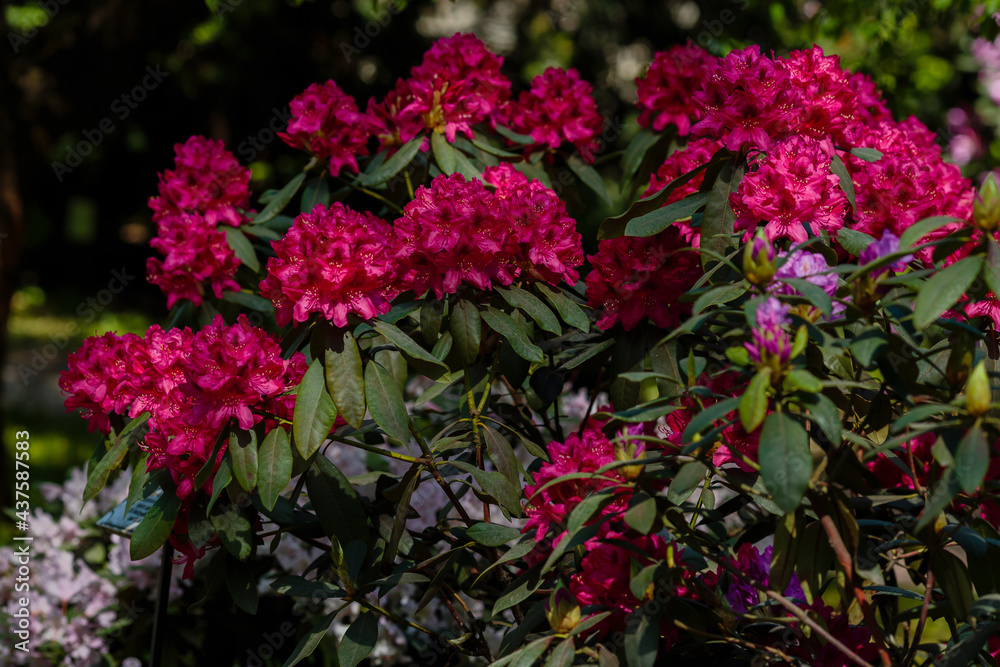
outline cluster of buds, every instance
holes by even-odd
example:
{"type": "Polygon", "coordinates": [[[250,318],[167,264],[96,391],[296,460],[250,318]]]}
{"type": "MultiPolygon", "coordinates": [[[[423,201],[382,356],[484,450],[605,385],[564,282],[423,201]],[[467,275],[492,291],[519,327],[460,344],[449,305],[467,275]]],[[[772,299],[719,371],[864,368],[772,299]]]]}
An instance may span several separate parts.
{"type": "Polygon", "coordinates": [[[1000,225],[1000,188],[997,184],[995,174],[991,172],[984,180],[976,196],[973,207],[973,220],[976,227],[987,233],[993,233],[1000,225]]]}
{"type": "Polygon", "coordinates": [[[759,231],[751,243],[745,247],[743,257],[743,269],[745,277],[750,283],[762,289],[766,287],[774,277],[777,269],[776,264],[776,252],[774,247],[763,231],[759,231]]]}
{"type": "Polygon", "coordinates": [[[769,368],[774,379],[781,377],[791,358],[794,345],[792,338],[786,328],[792,322],[788,316],[790,306],[773,297],[768,297],[758,308],[756,314],[756,328],[752,331],[753,341],[744,344],[753,363],[760,369],[769,368]]]}

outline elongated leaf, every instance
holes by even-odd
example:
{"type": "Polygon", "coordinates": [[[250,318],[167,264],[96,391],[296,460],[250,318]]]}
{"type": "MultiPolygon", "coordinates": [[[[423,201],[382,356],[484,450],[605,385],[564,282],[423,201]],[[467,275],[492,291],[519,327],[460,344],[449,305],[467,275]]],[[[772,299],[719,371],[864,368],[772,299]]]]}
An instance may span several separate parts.
{"type": "Polygon", "coordinates": [[[933,322],[945,311],[953,306],[968,289],[979,272],[983,262],[982,256],[969,256],[958,261],[935,274],[921,287],[915,302],[913,322],[916,329],[923,329],[933,322]]]}
{"type": "Polygon", "coordinates": [[[240,560],[245,560],[251,555],[254,535],[250,522],[243,514],[239,506],[235,504],[229,504],[220,512],[214,512],[209,517],[213,526],[216,530],[223,545],[228,552],[240,560]]]}
{"type": "Polygon", "coordinates": [[[844,162],[838,155],[834,154],[831,162],[830,169],[831,173],[837,176],[839,180],[839,185],[845,194],[852,208],[856,211],[856,196],[852,180],[844,162]]]}
{"type": "Polygon", "coordinates": [[[336,537],[341,544],[347,545],[355,541],[367,543],[369,537],[365,509],[350,483],[331,461],[321,456],[316,458],[314,464],[307,473],[306,484],[310,500],[327,536],[336,537]]]}
{"type": "Polygon", "coordinates": [[[306,173],[302,172],[295,177],[280,190],[268,203],[262,211],[255,216],[251,223],[255,225],[269,221],[276,217],[285,207],[302,185],[306,177],[306,173]]]}
{"type": "Polygon", "coordinates": [[[329,349],[325,351],[326,371],[326,384],[336,408],[347,423],[355,428],[360,428],[367,410],[365,398],[362,360],[357,343],[350,331],[344,331],[338,349],[329,349]]]}
{"type": "Polygon", "coordinates": [[[318,620],[301,639],[288,659],[283,663],[282,667],[292,667],[313,653],[325,636],[340,610],[338,609],[318,620]]]}
{"type": "Polygon", "coordinates": [[[401,147],[378,168],[373,173],[361,175],[358,180],[359,184],[366,187],[377,187],[385,184],[411,162],[419,151],[424,139],[422,133],[401,147]]]}
{"type": "Polygon", "coordinates": [[[942,227],[947,224],[955,222],[963,222],[959,219],[952,216],[932,216],[918,221],[912,225],[906,228],[900,236],[900,249],[906,249],[914,246],[928,234],[942,227]]]}
{"type": "Polygon", "coordinates": [[[579,157],[573,156],[568,158],[567,163],[570,168],[577,177],[600,197],[610,205],[613,203],[607,191],[604,181],[595,169],[582,161],[579,157]]]}
{"type": "Polygon", "coordinates": [[[658,516],[656,500],[641,492],[634,494],[629,507],[624,516],[625,523],[636,530],[641,534],[646,535],[651,532],[658,516]]]}
{"type": "Polygon", "coordinates": [[[659,140],[661,135],[643,127],[635,136],[630,144],[625,151],[622,160],[622,166],[623,176],[625,180],[631,179],[636,173],[640,167],[646,154],[659,140]]]}
{"type": "MultiPolygon", "coordinates": [[[[724,256],[734,234],[735,214],[730,204],[730,196],[735,193],[743,177],[745,166],[731,161],[724,165],[710,191],[710,195],[705,204],[705,210],[702,218],[700,247],[724,256]]],[[[702,253],[702,268],[706,268],[709,261],[713,261],[708,254],[702,253]]]]}
{"type": "Polygon", "coordinates": [[[297,390],[293,416],[293,431],[296,447],[303,459],[309,459],[319,448],[328,435],[335,422],[336,416],[336,408],[325,387],[324,370],[319,360],[315,359],[305,374],[297,390]]]}
{"type": "Polygon", "coordinates": [[[541,329],[559,335],[563,334],[557,318],[550,308],[539,298],[527,291],[516,287],[503,288],[495,286],[494,291],[498,292],[510,305],[523,311],[535,321],[541,329]]]}
{"type": "Polygon", "coordinates": [[[382,334],[400,350],[411,364],[420,372],[430,378],[436,380],[449,370],[447,366],[429,352],[425,350],[408,335],[393,325],[377,320],[371,324],[375,330],[382,334]]]}
{"type": "Polygon", "coordinates": [[[708,202],[712,193],[700,192],[691,195],[641,216],[634,218],[626,224],[625,235],[629,236],[646,237],[654,236],[670,226],[673,222],[691,217],[694,213],[708,202]]]}
{"type": "Polygon", "coordinates": [[[513,527],[494,524],[490,523],[481,522],[473,525],[466,532],[469,537],[479,543],[491,547],[497,547],[502,546],[518,538],[521,534],[519,529],[513,527]]]}
{"type": "Polygon", "coordinates": [[[807,407],[810,419],[817,425],[829,441],[838,447],[842,443],[842,424],[840,412],[831,399],[821,393],[815,393],[803,398],[804,403],[807,407]]]}
{"type": "Polygon", "coordinates": [[[491,306],[485,311],[481,313],[481,317],[492,330],[502,335],[520,357],[530,362],[541,362],[544,357],[542,350],[537,346],[533,344],[521,328],[507,315],[501,311],[491,306]]]}
{"type": "Polygon", "coordinates": [[[837,242],[850,254],[857,257],[876,239],[862,232],[844,227],[837,231],[837,242]]]}
{"type": "Polygon", "coordinates": [[[228,457],[223,459],[212,483],[212,493],[206,511],[211,512],[212,508],[224,489],[229,485],[232,480],[232,471],[230,459],[228,457]]]}
{"type": "Polygon", "coordinates": [[[330,201],[329,182],[323,173],[309,182],[305,187],[302,194],[300,206],[300,212],[304,213],[311,212],[318,205],[329,206],[330,201]]]}
{"type": "Polygon", "coordinates": [[[133,561],[145,558],[153,554],[164,544],[171,533],[182,501],[174,492],[166,490],[152,506],[136,528],[130,540],[129,546],[130,556],[133,561]]]}
{"type": "Polygon", "coordinates": [[[355,620],[347,630],[338,648],[340,667],[354,667],[367,657],[373,650],[378,637],[378,624],[374,613],[364,612],[355,620]]]}
{"type": "Polygon", "coordinates": [[[258,595],[256,578],[250,565],[239,560],[227,559],[225,566],[225,577],[227,589],[239,608],[250,614],[256,614],[258,605],[258,595]]]}
{"type": "Polygon", "coordinates": [[[985,477],[990,460],[990,448],[978,423],[967,431],[960,443],[955,458],[955,472],[961,487],[966,493],[972,494],[980,487],[985,477]]]}
{"type": "Polygon", "coordinates": [[[510,444],[500,433],[488,426],[482,424],[479,429],[486,446],[489,457],[499,472],[501,472],[516,489],[522,487],[519,473],[519,463],[510,444]]]}
{"type": "Polygon", "coordinates": [[[88,501],[96,496],[104,487],[111,472],[119,467],[126,456],[131,444],[144,436],[146,422],[151,418],[151,413],[145,412],[129,422],[116,437],[114,442],[97,463],[88,466],[87,480],[84,491],[83,500],[88,501]]]}
{"type": "Polygon", "coordinates": [[[656,657],[659,644],[659,620],[648,616],[641,607],[631,615],[626,625],[625,644],[626,663],[631,667],[653,667],[656,661],[656,657]]]}
{"type": "Polygon", "coordinates": [[[768,403],[767,390],[771,385],[771,369],[765,367],[757,372],[751,380],[747,389],[739,403],[739,416],[742,424],[747,433],[752,433],[763,421],[766,415],[768,403]]]}
{"type": "Polygon", "coordinates": [[[241,291],[237,292],[226,292],[223,296],[223,300],[240,305],[253,310],[269,315],[273,314],[274,308],[271,302],[261,296],[246,292],[241,291]]]}
{"type": "Polygon", "coordinates": [[[808,437],[802,425],[786,413],[775,412],[768,416],[764,421],[760,436],[758,457],[761,467],[761,475],[766,487],[777,505],[787,513],[793,512],[800,504],[809,482],[812,472],[812,460],[810,454],[808,437]]]}
{"type": "Polygon", "coordinates": [[[481,319],[477,307],[473,303],[461,298],[454,306],[449,317],[454,349],[458,351],[459,356],[463,363],[468,365],[474,363],[479,353],[481,330],[481,319]]]}
{"type": "Polygon", "coordinates": [[[330,582],[308,580],[301,576],[295,575],[284,575],[274,580],[270,585],[272,589],[281,594],[295,597],[306,598],[315,600],[344,597],[347,593],[330,582]]]}
{"type": "Polygon", "coordinates": [[[956,555],[944,550],[938,550],[931,559],[931,567],[935,575],[935,580],[945,593],[945,598],[951,605],[954,615],[961,620],[967,619],[974,600],[972,588],[967,565],[956,555]]]}
{"type": "Polygon", "coordinates": [[[258,476],[258,488],[262,504],[269,510],[273,510],[278,497],[288,484],[291,478],[293,458],[288,435],[284,428],[279,426],[272,429],[267,435],[261,445],[259,453],[258,476]]]}
{"type": "Polygon", "coordinates": [[[388,436],[405,443],[410,441],[409,418],[402,395],[392,373],[380,364],[370,360],[365,371],[365,392],[369,411],[376,422],[388,436]]]}
{"type": "Polygon", "coordinates": [[[436,132],[431,132],[431,146],[436,162],[444,175],[449,175],[455,172],[457,160],[455,149],[448,142],[444,135],[436,132]]]}
{"type": "Polygon", "coordinates": [[[545,663],[544,667],[569,667],[574,664],[575,654],[575,641],[571,638],[566,638],[552,651],[545,663]]]}
{"type": "Polygon", "coordinates": [[[850,150],[852,155],[868,162],[875,162],[881,159],[884,154],[874,148],[860,147],[856,147],[850,150]]]}
{"type": "Polygon", "coordinates": [[[667,499],[670,503],[678,505],[689,497],[696,488],[703,483],[706,474],[708,469],[705,465],[699,461],[691,461],[682,466],[670,484],[667,495],[667,499]]]}
{"type": "Polygon", "coordinates": [[[723,303],[727,303],[736,299],[745,294],[748,290],[746,284],[736,284],[734,285],[722,285],[711,289],[700,295],[693,305],[692,314],[697,314],[705,310],[708,306],[723,303]]]}
{"type": "Polygon", "coordinates": [[[233,474],[237,481],[244,490],[251,491],[256,486],[258,474],[258,446],[255,432],[252,430],[248,432],[234,431],[230,434],[228,450],[232,462],[233,474]]]}
{"type": "Polygon", "coordinates": [[[952,468],[947,468],[931,490],[924,507],[912,532],[918,533],[924,528],[934,522],[949,505],[961,489],[957,476],[952,468]]]}
{"type": "Polygon", "coordinates": [[[451,459],[447,463],[463,471],[471,474],[484,493],[496,499],[501,506],[513,515],[520,516],[522,511],[521,504],[522,492],[514,486],[500,472],[484,471],[467,463],[451,459]]]}
{"type": "Polygon", "coordinates": [[[146,484],[151,477],[147,470],[148,453],[143,453],[136,463],[130,481],[128,495],[126,501],[126,513],[137,502],[143,498],[146,484]]]}
{"type": "Polygon", "coordinates": [[[695,434],[699,433],[719,419],[732,411],[737,410],[741,400],[740,396],[720,401],[698,412],[689,423],[682,435],[682,443],[688,443],[692,442],[695,434]]]}

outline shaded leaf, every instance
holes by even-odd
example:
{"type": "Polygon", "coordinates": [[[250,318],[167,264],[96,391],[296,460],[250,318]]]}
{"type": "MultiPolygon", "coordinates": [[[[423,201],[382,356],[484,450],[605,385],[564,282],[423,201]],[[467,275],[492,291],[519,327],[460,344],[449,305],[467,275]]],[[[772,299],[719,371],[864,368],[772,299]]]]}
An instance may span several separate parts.
{"type": "Polygon", "coordinates": [[[272,429],[267,435],[261,445],[259,453],[258,488],[262,504],[269,510],[273,510],[278,497],[288,484],[291,478],[293,458],[289,438],[284,428],[279,426],[272,429]]]}
{"type": "Polygon", "coordinates": [[[764,421],[760,434],[758,457],[761,468],[761,475],[766,487],[777,505],[786,512],[793,512],[800,504],[809,482],[812,472],[812,461],[809,449],[808,435],[802,425],[786,413],[775,412],[768,416],[764,421]]]}
{"type": "Polygon", "coordinates": [[[293,431],[296,447],[303,459],[309,459],[317,451],[329,434],[336,420],[336,408],[332,399],[326,389],[323,365],[315,358],[304,375],[297,390],[293,416],[293,431]]]}
{"type": "Polygon", "coordinates": [[[280,213],[292,198],[302,185],[306,177],[306,172],[301,172],[290,181],[277,193],[268,202],[264,209],[257,214],[251,222],[254,225],[263,223],[273,219],[280,213]]]}
{"type": "Polygon", "coordinates": [[[390,437],[405,443],[410,441],[409,418],[402,395],[395,379],[391,372],[377,362],[372,361],[367,364],[365,371],[365,392],[368,408],[376,424],[390,437]]]}

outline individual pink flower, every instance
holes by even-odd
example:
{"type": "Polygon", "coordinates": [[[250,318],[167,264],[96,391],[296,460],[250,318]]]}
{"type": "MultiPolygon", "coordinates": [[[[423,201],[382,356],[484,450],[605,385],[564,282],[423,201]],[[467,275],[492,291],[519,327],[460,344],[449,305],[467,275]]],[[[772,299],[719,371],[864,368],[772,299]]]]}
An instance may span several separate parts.
{"type": "Polygon", "coordinates": [[[271,243],[276,255],[267,262],[267,276],[260,284],[261,294],[275,305],[279,325],[306,321],[312,313],[318,313],[339,327],[347,326],[349,314],[353,313],[366,320],[389,311],[391,300],[403,290],[399,279],[401,270],[395,258],[399,248],[393,228],[369,212],[358,213],[337,202],[328,208],[318,204],[311,212],[298,215],[284,238],[271,243]]]}
{"type": "Polygon", "coordinates": [[[576,228],[576,222],[568,215],[565,204],[554,191],[537,180],[530,180],[506,162],[496,167],[487,167],[483,176],[485,181],[496,186],[495,196],[500,206],[499,214],[506,223],[508,230],[499,260],[507,269],[506,274],[512,274],[520,279],[538,279],[554,285],[562,281],[574,286],[580,277],[577,269],[584,261],[581,236],[576,228]]]}
{"type": "MultiPolygon", "coordinates": [[[[366,115],[372,132],[379,140],[379,149],[394,151],[416,137],[424,127],[423,119],[416,113],[404,113],[414,101],[410,83],[403,79],[398,79],[395,88],[388,93],[382,102],[376,103],[373,97],[369,100],[366,115]]],[[[428,143],[425,138],[422,148],[426,149],[428,143]]]]}
{"type": "Polygon", "coordinates": [[[691,104],[691,97],[704,81],[709,66],[717,59],[700,46],[689,42],[684,45],[676,45],[665,51],[657,52],[644,77],[637,79],[637,106],[641,111],[638,121],[639,125],[660,132],[670,123],[676,125],[678,136],[687,136],[692,123],[701,117],[700,111],[691,104]]]}
{"type": "Polygon", "coordinates": [[[291,118],[285,131],[277,134],[285,143],[293,147],[305,149],[322,161],[328,161],[331,176],[337,176],[344,166],[348,166],[355,172],[359,171],[356,158],[367,154],[366,143],[371,134],[366,115],[359,112],[355,100],[340,89],[333,80],[329,80],[323,84],[315,83],[293,98],[290,104],[291,118]]]}
{"type": "Polygon", "coordinates": [[[592,95],[592,85],[580,79],[579,73],[575,69],[565,70],[549,66],[544,73],[533,78],[529,91],[523,91],[516,102],[512,102],[501,109],[498,115],[499,120],[516,132],[531,136],[535,143],[526,148],[526,152],[540,148],[559,149],[564,142],[573,144],[581,159],[588,163],[594,163],[594,153],[600,146],[600,136],[603,126],[603,121],[592,95]]]}
{"type": "Polygon", "coordinates": [[[445,135],[448,141],[454,142],[458,131],[472,138],[471,127],[485,120],[510,95],[510,83],[500,72],[503,59],[490,52],[482,42],[472,34],[456,34],[450,37],[440,39],[429,49],[420,65],[413,68],[408,86],[412,101],[403,110],[404,115],[414,115],[421,118],[425,127],[445,135]]]}
{"type": "Polygon", "coordinates": [[[596,326],[605,330],[620,322],[626,331],[635,327],[646,317],[657,327],[666,328],[678,326],[684,316],[690,313],[691,305],[680,302],[680,296],[690,289],[701,274],[699,255],[684,244],[679,228],[672,226],[652,237],[622,237],[600,241],[597,254],[588,258],[594,270],[586,276],[588,305],[602,312],[596,326]]]}
{"type": "Polygon", "coordinates": [[[994,330],[1000,330],[1000,300],[994,292],[990,291],[983,298],[971,300],[965,305],[964,312],[968,318],[980,317],[980,316],[988,318],[992,323],[994,330]]]}
{"type": "Polygon", "coordinates": [[[765,161],[757,170],[746,175],[730,199],[736,218],[736,227],[751,235],[761,221],[765,222],[765,230],[769,239],[788,238],[799,244],[808,239],[805,222],[815,235],[821,230],[834,231],[843,226],[849,203],[839,184],[839,178],[831,172],[830,165],[832,154],[827,142],[801,136],[794,136],[773,145],[765,161]]]}
{"type": "Polygon", "coordinates": [[[225,149],[222,141],[210,140],[200,136],[192,136],[183,144],[175,144],[175,170],[167,170],[159,175],[159,196],[149,199],[149,206],[154,212],[154,220],[164,213],[200,213],[208,215],[212,223],[225,222],[234,226],[240,224],[242,218],[236,209],[246,209],[249,205],[249,191],[250,169],[240,166],[233,155],[225,149]]]}
{"type": "Polygon", "coordinates": [[[691,129],[692,134],[698,136],[710,135],[720,140],[733,152],[753,148],[767,150],[774,139],[780,138],[795,127],[801,110],[796,107],[797,98],[786,63],[761,54],[759,46],[752,45],[742,50],[734,50],[710,66],[703,87],[694,94],[692,102],[703,116],[691,129]]]}
{"type": "Polygon", "coordinates": [[[478,179],[467,181],[459,174],[435,177],[429,187],[422,186],[417,190],[415,198],[404,207],[403,214],[394,224],[399,244],[396,256],[406,272],[405,282],[418,296],[431,288],[438,298],[455,292],[463,281],[483,290],[489,290],[494,280],[506,285],[514,281],[511,267],[502,265],[497,258],[504,246],[509,223],[501,217],[499,202],[478,179]]]}

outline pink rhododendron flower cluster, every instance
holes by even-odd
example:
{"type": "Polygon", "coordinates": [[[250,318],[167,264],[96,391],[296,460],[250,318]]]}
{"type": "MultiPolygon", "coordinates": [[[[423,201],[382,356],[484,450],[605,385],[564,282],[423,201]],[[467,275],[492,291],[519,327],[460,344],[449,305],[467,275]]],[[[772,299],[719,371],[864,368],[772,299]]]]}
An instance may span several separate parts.
{"type": "Polygon", "coordinates": [[[147,277],[150,282],[159,286],[167,296],[169,309],[180,299],[188,299],[196,305],[201,305],[206,281],[218,299],[226,291],[236,291],[240,289],[233,277],[240,264],[227,242],[225,234],[217,228],[219,224],[238,226],[246,220],[243,211],[249,207],[249,190],[250,170],[241,166],[221,142],[193,136],[184,143],[175,145],[175,169],[160,173],[159,196],[150,198],[149,205],[154,212],[153,219],[157,226],[157,237],[151,241],[151,246],[160,252],[165,258],[149,258],[147,262],[147,277]]]}
{"type": "Polygon", "coordinates": [[[596,325],[602,329],[609,329],[619,322],[626,331],[637,326],[646,317],[657,327],[666,328],[677,326],[690,311],[691,305],[679,303],[679,297],[691,288],[701,274],[698,254],[690,249],[681,237],[680,229],[672,226],[652,237],[622,237],[600,241],[597,254],[588,258],[594,269],[586,278],[588,304],[603,311],[596,325]]]}
{"type": "Polygon", "coordinates": [[[594,152],[600,148],[599,138],[603,127],[603,119],[592,96],[592,85],[580,79],[578,72],[574,69],[564,70],[560,68],[550,67],[532,80],[530,90],[522,92],[516,102],[511,102],[502,107],[498,115],[500,121],[516,132],[531,136],[535,142],[524,150],[530,152],[540,147],[556,150],[565,142],[573,145],[583,161],[593,164],[594,152]]]}
{"type": "Polygon", "coordinates": [[[400,267],[395,258],[399,244],[392,226],[368,212],[357,213],[338,202],[328,208],[318,204],[311,212],[299,215],[283,238],[271,244],[277,256],[269,259],[267,265],[268,276],[260,283],[261,294],[275,305],[278,323],[283,326],[291,321],[304,322],[314,311],[341,327],[346,326],[348,313],[355,313],[365,320],[387,312],[391,301],[402,289],[400,285],[400,267]]]}
{"type": "Polygon", "coordinates": [[[285,143],[296,148],[301,148],[313,154],[319,160],[328,162],[331,176],[337,176],[343,167],[349,166],[354,172],[359,171],[356,158],[367,154],[366,144],[371,134],[367,115],[359,112],[355,99],[342,91],[334,81],[330,80],[322,84],[316,83],[309,86],[300,94],[293,98],[290,104],[291,118],[285,131],[277,134],[285,143]]]}
{"type": "Polygon", "coordinates": [[[398,80],[396,86],[381,103],[369,102],[368,115],[383,148],[401,145],[414,138],[420,130],[426,128],[445,135],[448,141],[454,142],[458,131],[472,139],[471,127],[487,119],[510,96],[510,83],[500,71],[503,59],[489,51],[479,39],[470,34],[457,34],[437,41],[425,55],[422,63],[412,69],[410,79],[398,80]]]}
{"type": "Polygon", "coordinates": [[[641,111],[637,124],[643,127],[649,127],[658,132],[663,130],[669,122],[675,125],[679,136],[688,136],[692,124],[701,117],[700,109],[691,104],[691,97],[701,86],[707,73],[715,58],[704,49],[689,42],[684,45],[678,45],[656,54],[644,77],[637,79],[637,105],[641,111]]]}

